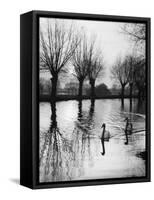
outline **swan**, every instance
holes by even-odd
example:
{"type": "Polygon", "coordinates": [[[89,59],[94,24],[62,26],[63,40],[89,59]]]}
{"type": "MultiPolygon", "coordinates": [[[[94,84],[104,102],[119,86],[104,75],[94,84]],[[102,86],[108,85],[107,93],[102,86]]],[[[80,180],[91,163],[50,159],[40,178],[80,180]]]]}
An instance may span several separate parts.
{"type": "Polygon", "coordinates": [[[125,132],[127,132],[127,134],[132,134],[132,132],[133,126],[128,117],[126,117],[124,121],[126,121],[125,132]]]}
{"type": "Polygon", "coordinates": [[[103,123],[101,128],[103,128],[101,139],[102,146],[103,152],[100,154],[105,155],[105,150],[104,141],[109,141],[110,137],[110,132],[105,130],[106,126],[105,123],[103,123]]]}
{"type": "Polygon", "coordinates": [[[128,145],[128,133],[129,135],[133,133],[132,132],[133,126],[128,117],[126,117],[124,121],[126,121],[125,131],[126,139],[125,145],[128,145]]]}
{"type": "Polygon", "coordinates": [[[101,139],[101,140],[108,141],[109,141],[109,140],[111,136],[109,131],[106,131],[106,125],[107,124],[103,123],[101,128],[103,128],[101,139]]]}

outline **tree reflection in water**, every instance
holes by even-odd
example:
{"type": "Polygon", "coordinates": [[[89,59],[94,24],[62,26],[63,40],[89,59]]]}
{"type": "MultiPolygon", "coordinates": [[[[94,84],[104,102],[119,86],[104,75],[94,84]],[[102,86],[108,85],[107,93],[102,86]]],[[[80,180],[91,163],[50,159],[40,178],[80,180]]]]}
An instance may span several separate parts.
{"type": "MultiPolygon", "coordinates": [[[[144,101],[137,99],[130,99],[122,101],[121,102],[121,118],[125,119],[128,118],[130,123],[132,124],[132,132],[134,131],[145,130],[145,125],[144,121],[145,121],[144,117],[145,113],[145,101],[144,101]],[[127,101],[128,103],[124,102],[127,101]]],[[[144,133],[136,132],[138,133],[137,135],[135,131],[135,134],[131,133],[133,134],[126,135],[125,131],[124,130],[125,136],[125,143],[128,144],[128,142],[132,145],[134,144],[134,140],[142,134],[144,135],[144,133]]],[[[123,121],[124,125],[123,129],[125,130],[126,125],[126,121],[124,119],[123,121]]]]}
{"type": "Polygon", "coordinates": [[[145,108],[146,110],[145,106],[146,104],[145,100],[138,100],[137,105],[137,112],[140,113],[144,114],[145,112],[145,108]]]}
{"type": "Polygon", "coordinates": [[[78,165],[80,165],[78,169],[78,176],[80,176],[84,174],[84,164],[86,159],[89,162],[85,164],[92,165],[93,165],[93,161],[92,158],[93,158],[91,149],[92,149],[91,145],[91,140],[95,138],[94,137],[91,132],[92,128],[93,130],[94,123],[93,118],[94,112],[94,108],[95,102],[93,101],[91,101],[91,106],[90,104],[89,112],[86,112],[82,110],[82,102],[79,101],[78,104],[78,119],[76,123],[76,125],[74,129],[75,136],[74,151],[77,157],[78,157],[77,160],[78,165]]]}
{"type": "Polygon", "coordinates": [[[51,107],[51,120],[50,127],[48,131],[44,133],[44,142],[40,150],[40,182],[59,181],[71,180],[73,177],[77,177],[81,176],[84,172],[84,163],[85,159],[89,159],[89,165],[92,165],[92,154],[90,146],[91,146],[91,142],[92,136],[90,131],[94,125],[93,121],[94,109],[95,102],[91,101],[89,112],[82,112],[82,101],[78,101],[78,115],[77,120],[75,124],[71,139],[64,137],[58,126],[56,118],[56,103],[52,102],[51,107]]]}
{"type": "Polygon", "coordinates": [[[71,179],[71,165],[70,161],[74,156],[71,143],[66,139],[64,138],[59,129],[57,124],[56,115],[56,104],[52,102],[51,106],[51,110],[52,112],[51,117],[51,121],[49,130],[45,133],[45,140],[40,155],[40,180],[41,182],[54,181],[58,181],[67,180],[71,179]]]}
{"type": "MultiPolygon", "coordinates": [[[[112,162],[121,167],[123,176],[131,175],[128,173],[130,173],[134,176],[140,176],[144,174],[145,165],[143,161],[136,156],[140,151],[145,152],[145,131],[138,132],[134,134],[129,135],[129,145],[123,145],[126,140],[124,131],[125,125],[124,118],[131,116],[134,130],[145,130],[145,115],[139,111],[142,107],[141,102],[137,102],[137,99],[133,99],[132,104],[132,108],[129,99],[125,99],[124,108],[121,104],[121,100],[116,100],[98,100],[91,102],[89,100],[79,101],[61,102],[51,105],[51,113],[49,112],[50,104],[42,104],[43,111],[41,109],[42,122],[41,120],[42,125],[40,131],[40,182],[48,182],[87,179],[95,176],[96,171],[96,175],[106,177],[106,172],[115,173],[115,177],[119,176],[112,162]],[[112,135],[112,139],[109,144],[106,143],[106,153],[103,158],[100,153],[102,147],[99,138],[101,131],[100,125],[104,119],[107,119],[106,124],[107,124],[112,135]],[[65,115],[61,115],[63,110],[65,115]],[[66,109],[62,109],[64,105],[66,109]],[[49,128],[46,130],[47,125],[49,128]],[[116,151],[113,151],[115,147],[116,151]]],[[[143,113],[144,111],[145,102],[143,102],[143,113]]],[[[109,173],[107,177],[111,177],[109,173]]]]}

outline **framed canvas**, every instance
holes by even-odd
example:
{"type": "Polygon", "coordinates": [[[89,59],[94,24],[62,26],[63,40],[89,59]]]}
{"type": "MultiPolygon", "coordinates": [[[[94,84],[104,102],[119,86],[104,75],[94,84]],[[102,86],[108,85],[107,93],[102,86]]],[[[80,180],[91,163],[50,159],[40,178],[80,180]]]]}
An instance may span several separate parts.
{"type": "Polygon", "coordinates": [[[78,186],[123,183],[150,182],[150,18],[85,14],[39,11],[32,11],[21,15],[20,31],[20,60],[21,72],[20,76],[21,84],[21,116],[20,147],[20,184],[35,189],[40,188],[78,186]]]}

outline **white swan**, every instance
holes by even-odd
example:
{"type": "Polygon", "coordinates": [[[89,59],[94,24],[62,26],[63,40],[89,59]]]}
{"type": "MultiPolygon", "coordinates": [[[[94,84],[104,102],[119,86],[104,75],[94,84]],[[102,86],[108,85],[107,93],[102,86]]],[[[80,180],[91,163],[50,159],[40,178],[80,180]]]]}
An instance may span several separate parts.
{"type": "Polygon", "coordinates": [[[101,139],[101,140],[108,141],[109,141],[109,140],[111,136],[109,131],[106,131],[106,127],[105,123],[103,123],[101,128],[103,128],[101,139]]]}
{"type": "Polygon", "coordinates": [[[127,134],[132,134],[132,132],[133,126],[128,117],[126,117],[124,121],[126,121],[125,132],[127,132],[127,134]]]}
{"type": "Polygon", "coordinates": [[[104,143],[105,141],[109,141],[110,137],[110,132],[105,130],[106,126],[105,123],[103,123],[101,128],[103,128],[101,139],[102,147],[103,152],[100,154],[105,155],[105,147],[104,143]]]}
{"type": "Polygon", "coordinates": [[[133,126],[128,117],[126,117],[124,121],[126,121],[125,132],[126,140],[125,145],[128,145],[128,135],[131,135],[132,133],[133,126]]]}

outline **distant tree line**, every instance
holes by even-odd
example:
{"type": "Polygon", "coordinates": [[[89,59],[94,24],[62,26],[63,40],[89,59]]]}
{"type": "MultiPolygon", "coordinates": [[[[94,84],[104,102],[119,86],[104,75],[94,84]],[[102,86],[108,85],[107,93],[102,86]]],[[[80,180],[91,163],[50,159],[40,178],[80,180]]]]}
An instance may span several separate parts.
{"type": "MultiPolygon", "coordinates": [[[[71,82],[64,85],[66,86],[63,88],[57,87],[57,95],[66,95],[77,96],[78,94],[78,83],[75,84],[74,81],[72,84],[71,82]]],[[[104,83],[102,83],[100,84],[95,86],[95,97],[100,97],[112,95],[112,93],[104,83]]],[[[50,95],[51,93],[51,84],[49,80],[44,80],[46,79],[41,78],[39,84],[40,91],[40,95],[50,95]]],[[[91,88],[86,84],[84,84],[83,87],[83,95],[86,96],[90,97],[91,95],[91,88]]]]}
{"type": "MultiPolygon", "coordinates": [[[[95,87],[95,96],[98,97],[108,96],[112,95],[111,91],[109,90],[106,84],[102,83],[103,84],[100,84],[96,86],[95,87]]],[[[87,95],[90,95],[91,93],[91,91],[89,90],[87,90],[87,95]]]]}

